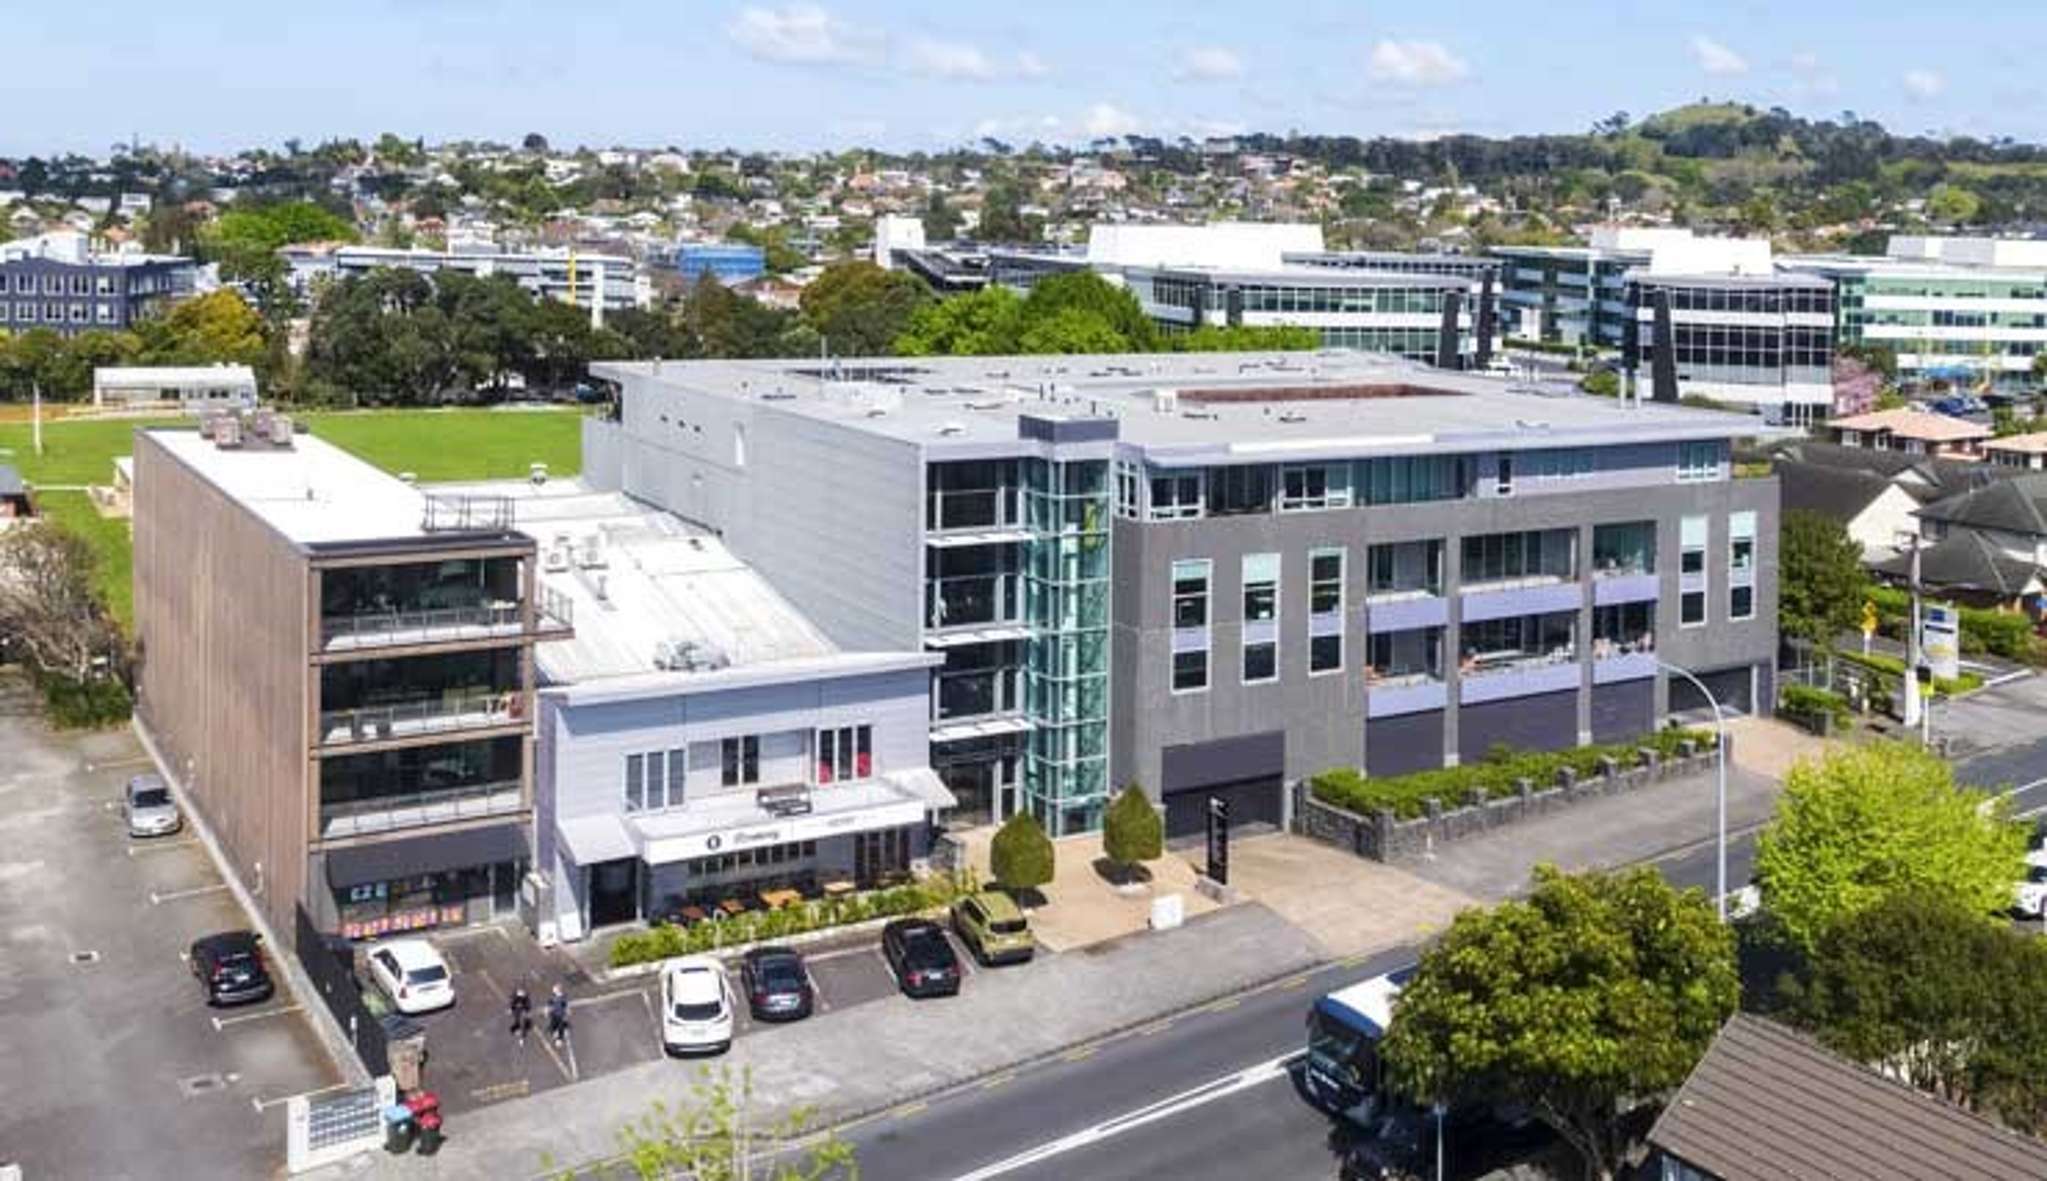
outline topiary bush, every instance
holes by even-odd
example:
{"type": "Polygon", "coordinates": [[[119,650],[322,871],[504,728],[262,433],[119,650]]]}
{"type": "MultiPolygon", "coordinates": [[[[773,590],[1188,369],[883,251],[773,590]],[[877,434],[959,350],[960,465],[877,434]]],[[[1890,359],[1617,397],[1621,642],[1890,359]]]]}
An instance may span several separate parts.
{"type": "Polygon", "coordinates": [[[1103,843],[1105,855],[1121,871],[1126,872],[1136,864],[1157,859],[1163,854],[1163,822],[1158,811],[1139,784],[1132,781],[1112,802],[1104,818],[1103,843]]]}
{"type": "Polygon", "coordinates": [[[991,869],[994,880],[1004,891],[1015,892],[1033,890],[1051,881],[1055,870],[1053,843],[1034,815],[1020,811],[1005,822],[991,841],[991,869]]]}

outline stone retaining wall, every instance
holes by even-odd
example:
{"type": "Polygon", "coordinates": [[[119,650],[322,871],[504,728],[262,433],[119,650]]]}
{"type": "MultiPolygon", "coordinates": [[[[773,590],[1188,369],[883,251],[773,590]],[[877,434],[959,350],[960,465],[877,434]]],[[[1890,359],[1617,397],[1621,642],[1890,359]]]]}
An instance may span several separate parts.
{"type": "MultiPolygon", "coordinates": [[[[1464,801],[1425,800],[1426,815],[1401,821],[1388,809],[1364,816],[1315,799],[1307,780],[1295,785],[1294,831],[1378,861],[1399,863],[1418,859],[1434,847],[1572,807],[1580,802],[1630,791],[1643,786],[1712,772],[1715,757],[1710,746],[1695,749],[1687,742],[1685,753],[1663,761],[1652,748],[1639,748],[1634,765],[1623,766],[1613,758],[1604,759],[1602,773],[1579,780],[1570,768],[1560,769],[1555,784],[1541,785],[1520,779],[1517,794],[1489,800],[1477,789],[1464,801]]],[[[1728,755],[1732,758],[1732,737],[1727,738],[1728,755]]]]}

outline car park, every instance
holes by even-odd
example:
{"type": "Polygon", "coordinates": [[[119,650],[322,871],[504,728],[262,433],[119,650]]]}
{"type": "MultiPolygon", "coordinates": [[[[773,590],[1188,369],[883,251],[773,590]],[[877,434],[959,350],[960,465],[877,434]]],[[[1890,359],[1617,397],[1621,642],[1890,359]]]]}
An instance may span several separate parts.
{"type": "Polygon", "coordinates": [[[811,1014],[815,999],[814,990],[809,973],[801,955],[792,949],[781,947],[762,947],[749,950],[741,959],[741,986],[746,995],[751,1015],[760,1021],[790,1021],[803,1019],[811,1014]]]}
{"type": "Polygon", "coordinates": [[[672,961],[661,970],[661,1036],[664,1050],[669,1054],[720,1053],[729,1048],[734,1035],[735,1017],[731,991],[722,965],[710,956],[691,956],[672,961]]]}
{"type": "Polygon", "coordinates": [[[130,835],[134,837],[153,837],[177,833],[183,826],[182,814],[165,781],[159,775],[145,774],[130,778],[125,785],[122,801],[122,810],[130,835]]]}
{"type": "Polygon", "coordinates": [[[971,895],[954,903],[951,914],[953,928],[964,946],[983,964],[1017,963],[1031,960],[1035,951],[1035,942],[1024,914],[1011,897],[1002,893],[989,891],[971,895]]]}
{"type": "Polygon", "coordinates": [[[372,977],[397,1010],[406,1014],[418,1014],[448,1007],[455,1002],[452,977],[444,960],[432,944],[422,939],[398,939],[371,948],[366,957],[372,977]]]}
{"type": "Polygon", "coordinates": [[[900,989],[913,998],[955,995],[960,990],[963,970],[958,958],[944,932],[936,923],[920,918],[894,920],[885,926],[882,937],[883,954],[900,989]]]}
{"type": "Polygon", "coordinates": [[[205,986],[209,1004],[224,1005],[258,1002],[269,999],[275,990],[260,947],[260,937],[250,931],[240,930],[207,935],[192,943],[187,956],[191,973],[205,986]]]}

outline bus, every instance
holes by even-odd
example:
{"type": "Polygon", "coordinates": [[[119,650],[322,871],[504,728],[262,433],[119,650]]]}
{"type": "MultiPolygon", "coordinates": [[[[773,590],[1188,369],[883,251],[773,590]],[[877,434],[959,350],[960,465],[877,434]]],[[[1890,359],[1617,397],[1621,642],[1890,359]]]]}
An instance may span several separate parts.
{"type": "Polygon", "coordinates": [[[1331,1114],[1369,1126],[1383,1110],[1383,1068],[1377,1048],[1390,1026],[1394,1002],[1415,971],[1412,966],[1335,990],[1316,1000],[1307,1017],[1308,1043],[1303,1076],[1305,1089],[1316,1105],[1331,1114]]]}

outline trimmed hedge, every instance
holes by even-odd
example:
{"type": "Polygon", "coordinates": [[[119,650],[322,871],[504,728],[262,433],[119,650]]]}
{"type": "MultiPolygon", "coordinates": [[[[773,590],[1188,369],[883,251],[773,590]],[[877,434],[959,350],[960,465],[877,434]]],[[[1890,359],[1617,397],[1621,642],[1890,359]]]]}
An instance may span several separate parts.
{"type": "MultiPolygon", "coordinates": [[[[1888,693],[1892,682],[1904,675],[1905,665],[1903,659],[1883,654],[1864,655],[1854,652],[1836,653],[1837,660],[1878,673],[1879,682],[1888,693]]],[[[1956,679],[1934,678],[1933,690],[1936,695],[1951,695],[1976,689],[1983,685],[1982,676],[1964,670],[1956,679]]]]}
{"type": "Polygon", "coordinates": [[[971,874],[953,877],[935,876],[928,880],[841,898],[813,900],[773,911],[749,911],[733,917],[702,922],[687,927],[658,923],[643,932],[631,932],[617,937],[610,950],[609,963],[619,967],[714,951],[723,948],[788,938],[796,935],[883,918],[909,916],[939,909],[978,888],[971,874]]]}
{"type": "Polygon", "coordinates": [[[1780,686],[1778,713],[1789,720],[1816,728],[1823,718],[1838,727],[1846,726],[1851,721],[1851,711],[1845,698],[1839,694],[1823,689],[1794,682],[1785,682],[1780,686]]]}
{"type": "MultiPolygon", "coordinates": [[[[2041,658],[2031,619],[2020,613],[1964,606],[1959,609],[1962,652],[1970,655],[1985,653],[2020,662],[2038,662],[2041,658]]],[[[1873,584],[1866,592],[1866,597],[1878,610],[1880,630],[1888,636],[1903,637],[1910,614],[1910,595],[1907,589],[1873,584]]]]}
{"type": "Polygon", "coordinates": [[[1568,768],[1584,779],[1602,772],[1602,760],[1611,756],[1623,765],[1633,765],[1638,748],[1652,748],[1663,758],[1675,757],[1683,740],[1690,739],[1710,750],[1714,735],[1709,731],[1669,728],[1623,743],[1584,746],[1549,752],[1528,752],[1496,747],[1482,762],[1375,779],[1352,767],[1333,768],[1310,778],[1310,789],[1317,800],[1363,815],[1390,809],[1399,819],[1413,819],[1425,814],[1424,800],[1435,798],[1446,807],[1460,807],[1475,789],[1490,800],[1515,794],[1518,780],[1525,778],[1545,789],[1554,783],[1560,770],[1568,768]]]}

